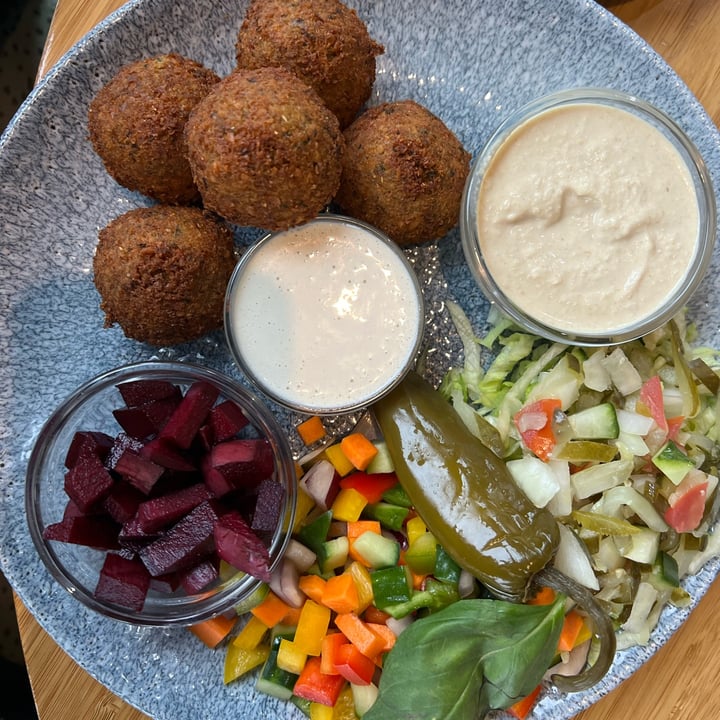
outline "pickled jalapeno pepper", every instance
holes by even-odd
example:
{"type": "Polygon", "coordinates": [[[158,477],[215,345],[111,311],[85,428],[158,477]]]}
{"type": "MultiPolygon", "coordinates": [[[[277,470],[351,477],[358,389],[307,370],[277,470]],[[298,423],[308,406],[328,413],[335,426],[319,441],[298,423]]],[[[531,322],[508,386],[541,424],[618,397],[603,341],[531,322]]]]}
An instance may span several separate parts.
{"type": "Polygon", "coordinates": [[[499,598],[516,601],[525,600],[533,576],[550,562],[559,541],[557,522],[547,509],[536,507],[516,485],[503,461],[475,438],[468,430],[454,409],[418,374],[411,372],[398,387],[375,405],[374,411],[396,467],[398,477],[417,511],[432,530],[440,544],[457,563],[471,573],[499,598]]]}

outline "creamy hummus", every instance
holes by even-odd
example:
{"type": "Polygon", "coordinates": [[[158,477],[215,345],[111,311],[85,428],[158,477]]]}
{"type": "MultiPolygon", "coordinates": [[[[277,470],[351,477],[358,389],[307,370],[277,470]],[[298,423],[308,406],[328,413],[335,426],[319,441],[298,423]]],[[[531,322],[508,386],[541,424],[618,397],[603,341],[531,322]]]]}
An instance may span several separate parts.
{"type": "Polygon", "coordinates": [[[477,218],[480,249],[492,278],[513,304],[542,323],[565,333],[599,334],[622,330],[661,307],[685,277],[698,242],[699,210],[692,178],[678,151],[658,129],[630,112],[601,104],[579,103],[548,110],[518,127],[501,146],[486,171],[478,193],[477,218]]]}
{"type": "Polygon", "coordinates": [[[417,350],[423,323],[422,298],[412,270],[404,261],[400,251],[363,227],[343,220],[323,219],[272,236],[252,250],[228,296],[228,329],[237,354],[255,380],[283,404],[319,412],[361,405],[383,391],[407,370],[417,350]]]}

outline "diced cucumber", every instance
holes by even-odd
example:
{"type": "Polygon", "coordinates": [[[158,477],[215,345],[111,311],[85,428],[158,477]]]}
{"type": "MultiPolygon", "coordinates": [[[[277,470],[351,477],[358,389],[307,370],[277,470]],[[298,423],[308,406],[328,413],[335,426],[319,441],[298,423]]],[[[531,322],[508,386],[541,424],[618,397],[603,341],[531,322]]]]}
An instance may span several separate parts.
{"type": "Polygon", "coordinates": [[[386,442],[382,440],[378,440],[373,443],[378,452],[373,458],[365,471],[369,474],[380,473],[389,473],[394,471],[394,464],[387,446],[386,442]]]}
{"type": "Polygon", "coordinates": [[[611,439],[617,438],[619,433],[619,426],[615,407],[610,403],[603,403],[568,415],[568,421],[574,438],[588,440],[611,439]]]}
{"type": "Polygon", "coordinates": [[[412,502],[401,484],[398,481],[398,483],[384,492],[382,497],[384,501],[395,505],[399,505],[408,508],[412,508],[412,502]]]}
{"type": "Polygon", "coordinates": [[[347,560],[349,548],[348,538],[344,535],[328,540],[321,544],[317,553],[317,559],[321,574],[325,575],[344,565],[347,560]]]}
{"type": "Polygon", "coordinates": [[[259,691],[282,700],[291,700],[293,693],[293,689],[298,676],[279,668],[277,664],[277,659],[280,643],[283,638],[290,639],[294,638],[294,629],[283,627],[274,629],[271,641],[270,653],[256,681],[256,689],[259,691]]]}
{"type": "Polygon", "coordinates": [[[354,552],[361,556],[371,568],[379,569],[393,566],[398,563],[400,555],[400,547],[398,542],[381,534],[372,531],[368,531],[363,533],[353,541],[353,548],[354,552]]]}
{"type": "Polygon", "coordinates": [[[362,718],[365,714],[373,705],[377,699],[379,692],[377,686],[372,683],[364,685],[351,684],[351,688],[355,712],[359,718],[362,718]]]}
{"type": "Polygon", "coordinates": [[[370,573],[375,607],[381,610],[395,605],[409,602],[412,596],[412,592],[406,569],[402,566],[395,565],[390,567],[379,569],[370,573]]]}
{"type": "Polygon", "coordinates": [[[403,524],[409,513],[409,508],[385,502],[368,504],[363,511],[363,516],[380,522],[382,526],[391,530],[398,531],[402,529],[403,524]]]}
{"type": "Polygon", "coordinates": [[[668,440],[653,457],[652,461],[655,466],[676,485],[679,485],[690,470],[694,468],[694,463],[672,440],[668,440]]]}

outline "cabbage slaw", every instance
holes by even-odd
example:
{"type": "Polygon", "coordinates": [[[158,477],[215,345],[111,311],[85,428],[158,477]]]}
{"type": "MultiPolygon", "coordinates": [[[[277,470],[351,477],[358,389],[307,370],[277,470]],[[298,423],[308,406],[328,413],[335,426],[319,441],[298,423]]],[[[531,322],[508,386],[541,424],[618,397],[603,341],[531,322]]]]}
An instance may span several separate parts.
{"type": "Polygon", "coordinates": [[[720,533],[712,533],[720,507],[718,486],[720,352],[708,347],[692,347],[695,331],[682,314],[645,338],[613,347],[583,348],[547,341],[526,332],[492,309],[488,334],[478,339],[460,305],[448,300],[447,306],[463,345],[463,364],[449,369],[438,390],[450,401],[473,433],[505,459],[514,479],[536,505],[548,507],[558,520],[562,536],[553,564],[589,589],[616,624],[618,649],[647,644],[665,605],[688,606],[691,600],[680,581],[720,553],[720,533]],[[497,353],[486,368],[483,364],[483,350],[497,353]]]}

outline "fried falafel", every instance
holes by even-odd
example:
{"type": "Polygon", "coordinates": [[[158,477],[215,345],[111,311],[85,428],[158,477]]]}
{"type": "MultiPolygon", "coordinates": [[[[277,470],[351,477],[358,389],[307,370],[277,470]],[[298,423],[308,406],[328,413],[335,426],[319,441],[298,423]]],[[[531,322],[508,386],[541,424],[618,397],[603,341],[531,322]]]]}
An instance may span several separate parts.
{"type": "Polygon", "coordinates": [[[95,285],[101,297],[101,308],[105,314],[105,326],[119,325],[128,337],[157,346],[175,345],[198,338],[222,325],[225,291],[236,262],[234,239],[230,229],[216,217],[197,207],[157,205],[151,207],[134,209],[116,218],[100,231],[93,264],[95,285]]]}
{"type": "Polygon", "coordinates": [[[328,204],[338,188],[344,142],[337,118],[324,104],[315,91],[288,71],[280,68],[262,68],[255,70],[236,70],[217,84],[192,112],[185,128],[190,166],[205,207],[237,225],[254,226],[273,231],[284,230],[312,219],[328,204]]]}
{"type": "Polygon", "coordinates": [[[190,111],[220,79],[218,75],[197,62],[174,53],[139,60],[123,67],[95,96],[89,105],[88,124],[90,141],[111,176],[121,185],[164,203],[189,204],[198,202],[199,198],[186,157],[186,149],[183,131],[190,111]]]}
{"type": "Polygon", "coordinates": [[[237,67],[249,69],[273,66],[284,67],[294,73],[313,88],[339,119],[342,129],[351,123],[370,96],[376,75],[376,57],[384,52],[383,46],[371,39],[366,26],[356,13],[338,0],[252,0],[238,34],[236,46],[237,67]]]}
{"type": "Polygon", "coordinates": [[[378,105],[364,112],[344,133],[346,149],[343,157],[341,183],[334,200],[346,213],[376,226],[400,245],[416,244],[440,238],[457,225],[465,181],[469,172],[470,155],[443,122],[426,108],[410,99],[378,105]]]}

